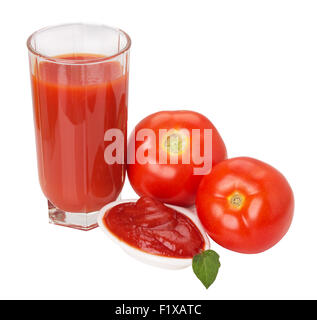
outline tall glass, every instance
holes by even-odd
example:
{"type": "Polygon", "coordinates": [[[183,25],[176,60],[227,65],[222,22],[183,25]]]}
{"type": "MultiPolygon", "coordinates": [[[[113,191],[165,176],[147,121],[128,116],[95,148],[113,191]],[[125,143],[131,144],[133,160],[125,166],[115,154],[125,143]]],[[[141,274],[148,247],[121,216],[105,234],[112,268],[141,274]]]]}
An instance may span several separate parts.
{"type": "Polygon", "coordinates": [[[27,42],[30,66],[39,179],[42,190],[48,201],[49,217],[51,223],[84,230],[89,230],[97,226],[96,218],[98,211],[106,204],[117,199],[123,187],[125,176],[125,162],[107,162],[105,158],[105,149],[113,142],[106,138],[105,133],[111,129],[119,130],[123,133],[122,147],[126,156],[127,113],[130,37],[122,30],[100,25],[78,24],[68,24],[41,29],[30,36],[27,42]]]}

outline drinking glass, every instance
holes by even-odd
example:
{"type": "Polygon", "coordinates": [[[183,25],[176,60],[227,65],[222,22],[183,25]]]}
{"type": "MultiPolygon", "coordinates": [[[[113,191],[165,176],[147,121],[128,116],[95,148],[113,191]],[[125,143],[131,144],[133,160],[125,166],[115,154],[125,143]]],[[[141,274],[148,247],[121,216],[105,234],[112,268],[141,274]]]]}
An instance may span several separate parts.
{"type": "Polygon", "coordinates": [[[89,230],[97,226],[97,212],[106,204],[117,199],[120,195],[124,183],[126,150],[129,61],[130,38],[124,31],[107,26],[76,23],[45,28],[35,32],[27,40],[30,68],[39,181],[43,192],[48,201],[49,222],[83,230],[89,230]],[[122,138],[119,142],[123,156],[122,161],[107,161],[105,149],[115,142],[105,134],[111,130],[122,132],[122,138]]]}

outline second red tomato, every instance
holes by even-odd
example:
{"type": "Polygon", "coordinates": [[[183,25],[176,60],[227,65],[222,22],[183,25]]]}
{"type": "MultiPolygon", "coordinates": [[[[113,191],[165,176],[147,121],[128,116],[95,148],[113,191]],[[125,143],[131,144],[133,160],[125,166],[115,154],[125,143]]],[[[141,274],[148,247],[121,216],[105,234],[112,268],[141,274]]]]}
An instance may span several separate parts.
{"type": "Polygon", "coordinates": [[[294,198],[292,190],[285,177],[273,167],[261,161],[246,157],[227,159],[214,167],[211,173],[203,178],[199,188],[196,200],[197,213],[204,227],[212,239],[222,246],[231,250],[243,253],[258,253],[269,249],[282,239],[289,228],[293,217],[294,205],[294,198]]]}

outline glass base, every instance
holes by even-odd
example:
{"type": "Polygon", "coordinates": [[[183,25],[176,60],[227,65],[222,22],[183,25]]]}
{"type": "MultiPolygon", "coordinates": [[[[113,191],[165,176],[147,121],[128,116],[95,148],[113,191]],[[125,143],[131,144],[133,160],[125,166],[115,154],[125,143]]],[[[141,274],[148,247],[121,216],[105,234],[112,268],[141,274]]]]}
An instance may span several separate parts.
{"type": "Polygon", "coordinates": [[[72,228],[87,231],[98,227],[97,218],[99,211],[87,213],[76,213],[66,212],[56,207],[48,200],[49,222],[53,224],[72,228]]]}

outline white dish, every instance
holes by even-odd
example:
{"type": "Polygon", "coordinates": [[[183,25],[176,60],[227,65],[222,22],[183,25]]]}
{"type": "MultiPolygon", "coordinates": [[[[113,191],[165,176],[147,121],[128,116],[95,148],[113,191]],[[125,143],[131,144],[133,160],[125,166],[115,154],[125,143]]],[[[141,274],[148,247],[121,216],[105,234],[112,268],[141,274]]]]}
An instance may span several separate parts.
{"type": "MultiPolygon", "coordinates": [[[[98,223],[100,227],[106,234],[109,237],[131,256],[140,261],[144,263],[163,268],[170,269],[180,269],[188,267],[192,264],[192,258],[175,258],[167,257],[151,254],[131,246],[125,242],[116,237],[106,226],[103,222],[103,218],[106,213],[113,207],[119,204],[124,203],[131,202],[135,202],[138,200],[134,199],[132,200],[121,200],[112,202],[106,205],[100,210],[100,214],[98,216],[98,223]]],[[[181,207],[165,204],[169,207],[183,214],[189,218],[197,227],[201,233],[204,239],[205,243],[204,250],[208,250],[210,247],[210,243],[205,231],[198,218],[195,214],[188,209],[181,207]]]]}

